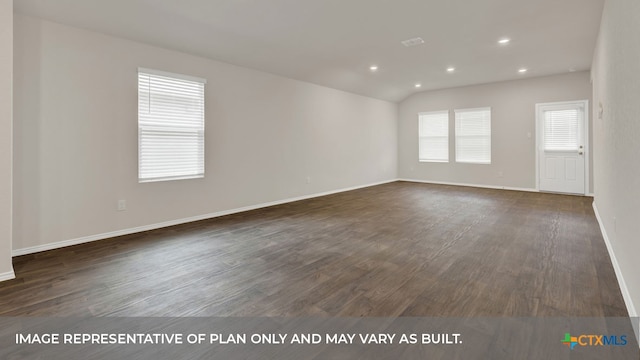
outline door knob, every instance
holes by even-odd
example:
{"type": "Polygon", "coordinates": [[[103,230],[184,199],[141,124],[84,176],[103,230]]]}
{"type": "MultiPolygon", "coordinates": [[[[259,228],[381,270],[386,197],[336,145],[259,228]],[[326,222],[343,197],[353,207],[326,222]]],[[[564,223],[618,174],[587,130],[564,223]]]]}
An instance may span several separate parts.
{"type": "Polygon", "coordinates": [[[581,151],[577,153],[580,155],[583,155],[583,152],[581,151]]]}

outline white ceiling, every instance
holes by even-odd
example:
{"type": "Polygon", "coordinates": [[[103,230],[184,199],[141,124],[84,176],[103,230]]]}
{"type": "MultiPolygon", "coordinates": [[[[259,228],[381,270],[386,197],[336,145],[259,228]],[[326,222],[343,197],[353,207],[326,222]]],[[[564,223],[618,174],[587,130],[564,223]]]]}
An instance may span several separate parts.
{"type": "Polygon", "coordinates": [[[15,0],[14,5],[17,12],[96,31],[227,62],[317,84],[390,101],[400,101],[416,91],[414,83],[422,83],[420,91],[562,73],[589,69],[597,35],[604,0],[15,0]],[[416,47],[405,48],[400,41],[420,36],[426,42],[416,47]],[[502,36],[513,39],[506,47],[496,43],[502,36]],[[379,65],[377,73],[368,71],[371,64],[379,65]],[[521,66],[530,69],[525,75],[517,72],[521,66]],[[449,66],[456,67],[455,73],[446,73],[449,66]]]}

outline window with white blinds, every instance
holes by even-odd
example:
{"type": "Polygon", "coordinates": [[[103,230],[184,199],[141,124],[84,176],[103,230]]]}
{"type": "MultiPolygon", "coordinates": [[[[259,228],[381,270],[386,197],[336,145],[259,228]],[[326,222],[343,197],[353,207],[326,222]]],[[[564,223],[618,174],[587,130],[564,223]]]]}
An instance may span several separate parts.
{"type": "Polygon", "coordinates": [[[449,162],[449,116],[448,109],[444,111],[440,111],[424,113],[419,113],[419,161],[424,162],[449,162]]]}
{"type": "Polygon", "coordinates": [[[455,136],[456,162],[468,163],[487,164],[491,163],[491,108],[478,108],[476,109],[460,109],[454,110],[455,114],[455,136]]]}
{"type": "Polygon", "coordinates": [[[580,112],[576,109],[567,109],[563,110],[549,110],[544,112],[544,150],[551,151],[577,151],[579,146],[579,120],[580,112]]]}
{"type": "Polygon", "coordinates": [[[204,177],[204,87],[206,80],[188,76],[141,68],[138,71],[138,118],[139,152],[139,181],[143,182],[204,177]]]}

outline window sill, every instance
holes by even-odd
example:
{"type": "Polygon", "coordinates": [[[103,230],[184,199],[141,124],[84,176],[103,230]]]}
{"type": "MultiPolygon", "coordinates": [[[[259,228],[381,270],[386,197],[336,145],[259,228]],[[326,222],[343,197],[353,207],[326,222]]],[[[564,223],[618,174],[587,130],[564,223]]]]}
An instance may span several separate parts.
{"type": "Polygon", "coordinates": [[[158,178],[142,179],[138,179],[138,182],[141,183],[160,182],[164,181],[183,180],[202,178],[204,178],[204,174],[200,174],[196,175],[180,176],[164,177],[158,178]]]}

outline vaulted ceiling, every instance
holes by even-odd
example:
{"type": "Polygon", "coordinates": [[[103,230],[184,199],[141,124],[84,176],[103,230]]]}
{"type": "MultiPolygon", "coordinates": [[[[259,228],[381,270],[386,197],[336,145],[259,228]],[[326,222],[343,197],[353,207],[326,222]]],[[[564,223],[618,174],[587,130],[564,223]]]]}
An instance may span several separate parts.
{"type": "Polygon", "coordinates": [[[586,70],[590,68],[604,0],[288,0],[16,0],[14,4],[16,12],[197,55],[371,97],[398,102],[417,91],[437,89],[586,70]],[[412,47],[404,47],[400,41],[421,37],[425,43],[412,47]],[[507,45],[497,43],[502,38],[511,39],[507,45]],[[376,72],[369,70],[373,64],[379,66],[376,72]]]}

